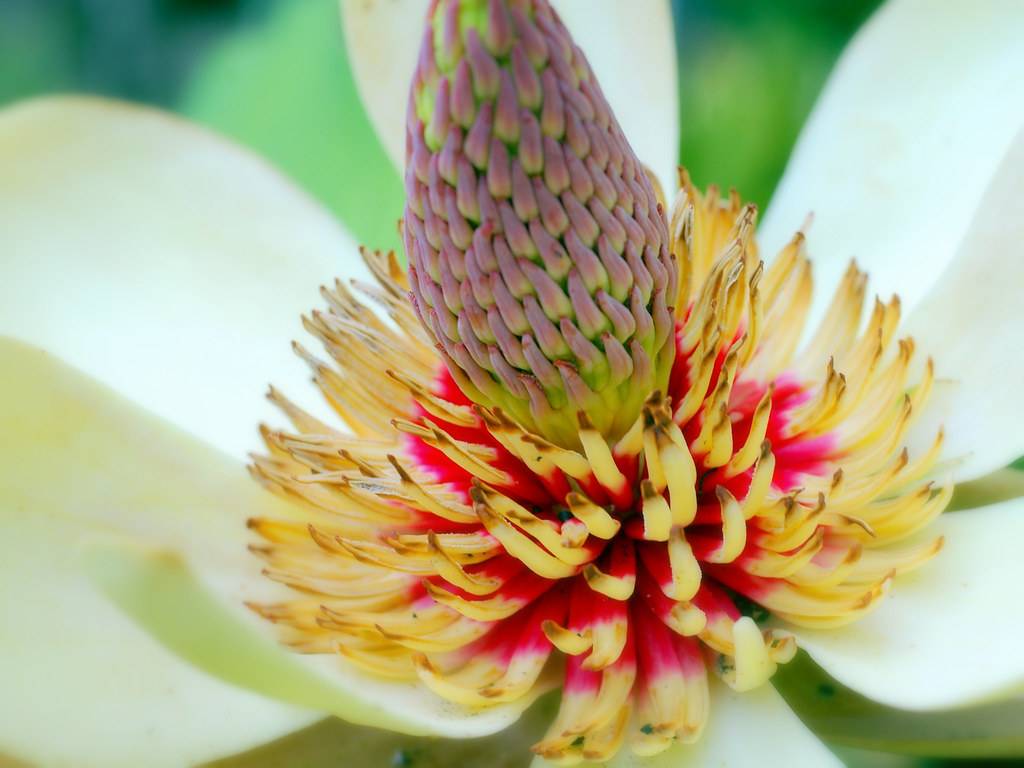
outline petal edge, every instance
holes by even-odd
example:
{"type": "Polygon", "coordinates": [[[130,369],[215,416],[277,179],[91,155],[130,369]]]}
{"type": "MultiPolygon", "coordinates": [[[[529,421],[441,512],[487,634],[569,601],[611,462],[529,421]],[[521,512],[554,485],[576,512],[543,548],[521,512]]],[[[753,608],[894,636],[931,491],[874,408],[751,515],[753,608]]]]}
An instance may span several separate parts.
{"type": "Polygon", "coordinates": [[[945,536],[944,550],[925,567],[896,579],[891,593],[875,611],[854,624],[834,632],[794,629],[799,644],[822,668],[846,686],[882,704],[903,709],[926,711],[967,706],[1015,694],[1024,688],[1024,661],[1019,642],[1024,614],[1017,610],[1019,585],[1024,582],[1024,560],[1019,555],[1020,542],[1024,540],[1024,499],[1019,498],[991,506],[943,516],[927,531],[930,537],[945,536]]]}

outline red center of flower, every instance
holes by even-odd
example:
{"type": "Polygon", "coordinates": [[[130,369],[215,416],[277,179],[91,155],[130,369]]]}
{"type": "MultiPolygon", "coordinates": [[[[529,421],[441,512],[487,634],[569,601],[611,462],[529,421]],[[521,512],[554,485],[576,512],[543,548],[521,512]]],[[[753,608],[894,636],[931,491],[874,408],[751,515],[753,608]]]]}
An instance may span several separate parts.
{"type": "MultiPolygon", "coordinates": [[[[752,491],[784,498],[807,477],[824,477],[832,464],[835,438],[828,433],[810,436],[792,428],[794,417],[813,395],[792,376],[783,376],[770,385],[737,378],[725,404],[733,449],[726,458],[748,457],[739,463],[693,451],[695,510],[676,541],[645,513],[645,505],[668,506],[669,484],[662,468],[652,469],[650,441],[670,443],[658,423],[697,386],[714,393],[727,364],[724,350],[704,383],[695,381],[701,366],[685,348],[681,324],[668,398],[655,397],[645,410],[647,428],[631,451],[628,435],[611,453],[620,483],[610,483],[593,472],[575,478],[557,469],[546,473],[511,452],[480,417],[474,424],[456,423],[417,405],[416,421],[428,429],[439,428],[467,450],[456,454],[415,433],[407,435],[407,452],[420,470],[456,493],[494,526],[475,521],[459,523],[422,513],[413,526],[403,525],[400,533],[425,533],[455,542],[459,537],[513,537],[515,552],[498,545],[478,560],[459,562],[455,576],[429,575],[412,586],[413,604],[426,608],[440,601],[488,624],[481,637],[456,651],[462,660],[488,658],[498,667],[519,670],[513,678],[532,686],[555,644],[568,654],[564,693],[597,696],[603,686],[652,688],[671,680],[685,686],[685,677],[705,676],[705,653],[735,652],[729,629],[744,611],[757,613],[759,600],[774,588],[773,580],[752,575],[749,566],[763,557],[762,542],[778,555],[776,535],[761,517],[742,518],[743,531],[729,530],[737,521],[728,519],[751,493],[759,460],[772,455],[774,471],[768,470],[769,486],[752,491]],[[593,535],[599,526],[578,511],[601,508],[619,529],[612,535],[593,535]],[[480,454],[497,475],[484,484],[463,455],[480,454]],[[700,633],[709,650],[701,649],[700,633]]],[[[442,368],[433,387],[436,398],[481,413],[442,368]]],[[[687,446],[698,446],[706,423],[699,410],[678,426],[687,446]]],[[[490,693],[495,701],[506,697],[515,683],[506,676],[490,693]]],[[[812,524],[804,540],[793,540],[789,555],[806,546],[818,526],[812,524]]],[[[428,678],[446,688],[427,662],[428,678]]],[[[588,717],[596,724],[607,714],[597,710],[588,717]]],[[[776,511],[782,516],[791,511],[784,500],[776,511]]]]}
{"type": "Polygon", "coordinates": [[[272,391],[297,432],[263,430],[271,455],[255,459],[254,474],[270,488],[306,503],[307,521],[252,520],[267,545],[253,549],[268,563],[267,575],[301,592],[294,600],[255,608],[282,627],[284,641],[305,652],[336,653],[375,675],[406,680],[417,677],[441,697],[471,707],[530,700],[555,686],[564,688],[559,715],[535,751],[563,762],[609,759],[626,739],[635,753],[652,754],[699,735],[708,718],[709,670],[738,691],[761,685],[796,651],[791,634],[761,625],[767,613],[785,623],[824,629],[852,621],[875,604],[894,574],[920,565],[938,550],[941,540],[898,543],[942,512],[951,492],[927,481],[940,444],[911,460],[901,441],[928,394],[932,367],[914,387],[906,382],[914,344],[895,338],[899,302],[880,303],[862,324],[863,275],[851,268],[810,344],[795,357],[810,290],[809,269],[799,234],[767,269],[756,258],[752,209],[705,199],[687,185],[671,220],[683,273],[673,356],[664,354],[666,391],[651,393],[632,379],[585,395],[587,410],[557,412],[558,430],[535,413],[526,425],[495,404],[468,399],[449,358],[420,331],[404,297],[409,285],[393,258],[366,254],[393,326],[379,320],[343,286],[324,292],[331,309],[306,321],[338,365],[329,367],[300,347],[324,393],[355,434],[337,432],[272,391]]]}

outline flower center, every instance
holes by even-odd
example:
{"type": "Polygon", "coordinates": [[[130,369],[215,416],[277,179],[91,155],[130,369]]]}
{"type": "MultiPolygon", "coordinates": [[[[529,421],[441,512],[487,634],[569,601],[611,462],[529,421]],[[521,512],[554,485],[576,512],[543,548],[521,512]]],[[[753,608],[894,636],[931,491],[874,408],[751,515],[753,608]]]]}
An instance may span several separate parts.
{"type": "Polygon", "coordinates": [[[911,460],[901,440],[931,387],[931,366],[914,386],[906,384],[914,344],[895,338],[899,302],[878,303],[862,324],[864,277],[851,267],[829,312],[798,358],[793,355],[802,332],[810,275],[800,234],[765,270],[752,237],[753,209],[699,194],[685,179],[672,219],[673,249],[682,266],[674,360],[666,392],[650,394],[631,426],[611,440],[580,410],[573,447],[555,443],[511,418],[500,406],[474,404],[457,385],[405,302],[405,276],[391,257],[365,254],[382,287],[369,290],[394,321],[385,324],[341,285],[325,294],[331,307],[306,322],[336,361],[331,367],[300,348],[325,394],[355,435],[339,433],[300,410],[275,391],[270,394],[296,425],[292,433],[264,431],[271,455],[256,460],[255,474],[273,489],[304,501],[308,520],[252,520],[267,545],[254,548],[268,563],[267,575],[301,592],[294,600],[255,608],[281,625],[285,641],[306,652],[337,653],[376,676],[421,680],[442,697],[473,708],[530,699],[561,683],[562,708],[536,752],[563,761],[607,759],[626,741],[637,754],[656,754],[677,740],[695,740],[708,719],[708,672],[740,691],[760,686],[796,649],[784,626],[834,627],[860,617],[876,603],[894,574],[922,564],[942,543],[899,544],[942,511],[951,492],[925,480],[939,445],[911,460]]]}
{"type": "Polygon", "coordinates": [[[300,348],[328,400],[353,431],[343,435],[271,392],[296,427],[292,433],[264,431],[271,455],[256,460],[255,472],[269,487],[305,501],[308,520],[254,520],[270,576],[302,593],[293,600],[256,609],[282,626],[285,641],[306,652],[335,652],[379,677],[420,680],[440,696],[471,708],[528,701],[560,683],[564,692],[558,716],[534,751],[563,763],[609,759],[625,741],[638,754],[652,754],[698,737],[709,715],[708,671],[739,691],[757,687],[796,651],[785,624],[826,628],[853,620],[874,606],[892,575],[925,561],[941,543],[897,544],[942,511],[950,493],[925,481],[939,445],[910,461],[901,439],[929,392],[931,367],[912,388],[906,383],[914,344],[896,339],[899,304],[878,302],[862,324],[865,277],[851,267],[826,318],[798,355],[812,284],[800,234],[766,268],[754,240],[755,208],[696,192],[684,174],[671,217],[620,129],[581,51],[545,0],[434,0],[410,94],[403,233],[409,273],[391,257],[364,254],[380,285],[365,289],[391,317],[386,323],[341,286],[324,293],[331,309],[306,321],[336,363],[328,366],[300,348]]]}

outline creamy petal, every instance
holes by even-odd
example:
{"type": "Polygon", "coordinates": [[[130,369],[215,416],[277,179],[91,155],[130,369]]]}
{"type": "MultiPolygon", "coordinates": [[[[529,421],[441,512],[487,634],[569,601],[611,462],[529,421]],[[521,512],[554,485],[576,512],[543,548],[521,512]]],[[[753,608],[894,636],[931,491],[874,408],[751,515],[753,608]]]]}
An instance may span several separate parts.
{"type": "Polygon", "coordinates": [[[908,308],[922,300],[956,254],[981,205],[991,178],[1003,165],[1008,147],[1024,121],[1024,100],[1015,95],[1024,76],[1024,5],[1014,0],[994,0],[969,6],[925,0],[892,0],[867,23],[843,55],[806,126],[764,220],[760,235],[771,253],[785,242],[812,210],[815,218],[807,236],[820,289],[816,293],[816,310],[822,311],[851,256],[871,275],[872,289],[884,296],[897,291],[908,308]]]}
{"type": "Polygon", "coordinates": [[[916,428],[917,435],[933,433],[940,422],[945,430],[944,456],[958,461],[954,469],[958,480],[971,480],[1003,467],[1024,453],[1024,400],[1021,396],[1024,367],[1021,338],[1024,322],[1020,309],[1020,297],[1024,282],[1024,133],[1022,129],[1006,153],[953,260],[928,295],[907,318],[906,329],[935,360],[937,377],[950,380],[952,386],[942,387],[916,428]]]}
{"type": "MultiPolygon", "coordinates": [[[[650,0],[634,5],[615,0],[553,0],[553,5],[588,58],[617,117],[638,156],[654,170],[667,191],[675,189],[679,121],[676,56],[671,7],[669,0],[650,0]]],[[[347,51],[365,107],[397,169],[404,167],[405,139],[405,113],[409,87],[423,33],[425,4],[418,0],[341,0],[347,51]]]]}
{"type": "Polygon", "coordinates": [[[288,346],[301,331],[298,315],[318,303],[317,286],[336,277],[365,274],[353,242],[330,215],[264,162],[211,133],[158,111],[90,98],[46,98],[0,111],[0,247],[5,265],[0,286],[0,331],[47,349],[159,415],[237,457],[257,445],[256,421],[270,411],[262,396],[270,379],[304,402],[315,400],[307,374],[288,346]]]}
{"type": "Polygon", "coordinates": [[[347,55],[366,112],[395,167],[401,172],[404,167],[406,112],[408,92],[417,59],[427,6],[415,0],[390,0],[386,2],[366,2],[362,0],[340,0],[342,20],[347,55]]]}
{"type": "MultiPolygon", "coordinates": [[[[0,368],[13,374],[0,378],[0,421],[6,430],[0,449],[0,495],[5,515],[25,521],[63,563],[75,547],[83,546],[86,571],[136,619],[168,647],[228,682],[351,720],[415,733],[466,736],[495,732],[515,719],[529,700],[475,714],[444,703],[420,687],[368,679],[332,657],[307,658],[277,646],[272,628],[243,607],[243,600],[274,600],[283,590],[260,575],[260,562],[247,551],[246,519],[251,516],[290,517],[302,512],[260,488],[237,462],[118,397],[112,391],[44,353],[16,342],[0,340],[0,368]]],[[[106,704],[88,670],[78,679],[69,660],[66,676],[53,676],[48,654],[33,654],[25,633],[53,631],[68,648],[75,646],[74,622],[39,606],[33,612],[54,624],[4,624],[3,632],[25,649],[19,673],[43,701],[59,697],[68,686],[87,686],[100,712],[106,704]]],[[[139,634],[115,611],[107,610],[87,619],[96,642],[129,649],[139,634]]],[[[40,582],[43,599],[61,599],[60,584],[46,585],[50,562],[28,558],[18,573],[19,582],[40,582]]],[[[85,591],[85,571],[66,577],[71,597],[85,591]]],[[[146,666],[132,668],[141,689],[151,685],[146,666]]],[[[172,718],[161,723],[181,738],[180,725],[172,718]]],[[[155,645],[146,638],[144,646],[156,655],[155,645]]],[[[280,728],[265,735],[267,740],[282,733],[280,728]]],[[[228,708],[220,717],[236,718],[228,708]]],[[[9,660],[0,652],[0,665],[9,660]]]]}
{"type": "MultiPolygon", "coordinates": [[[[647,758],[635,756],[625,744],[615,758],[607,764],[608,768],[702,768],[713,766],[727,768],[760,768],[765,765],[766,755],[771,756],[771,764],[785,765],[791,768],[826,768],[843,765],[800,720],[772,687],[767,684],[753,691],[738,693],[715,680],[711,689],[711,709],[707,728],[695,744],[678,743],[658,756],[647,758]]],[[[553,764],[537,757],[530,768],[541,768],[553,764]]]]}
{"type": "MultiPolygon", "coordinates": [[[[13,756],[35,765],[104,768],[139,765],[173,768],[213,759],[255,747],[322,718],[321,714],[283,704],[217,681],[169,653],[91,587],[76,567],[73,541],[90,527],[43,502],[22,507],[23,497],[4,491],[0,518],[4,533],[0,540],[0,677],[3,681],[4,717],[0,719],[0,756],[13,756]]],[[[10,458],[5,455],[0,476],[6,476],[10,458]]]]}
{"type": "Polygon", "coordinates": [[[1024,559],[1019,556],[1024,534],[1024,499],[1019,498],[991,506],[943,516],[927,531],[930,536],[945,536],[945,548],[933,561],[915,572],[896,578],[891,593],[875,611],[853,625],[834,631],[795,630],[799,643],[817,663],[841,683],[883,704],[911,710],[934,710],[978,703],[1019,690],[1024,686],[1024,656],[1019,647],[1024,615],[1020,609],[1020,586],[1024,581],[1024,559]]]}
{"type": "MultiPolygon", "coordinates": [[[[169,654],[91,587],[76,566],[76,540],[130,512],[122,504],[136,498],[144,505],[147,492],[175,484],[175,463],[147,469],[163,476],[149,484],[143,476],[122,486],[115,474],[93,474],[91,468],[121,457],[121,449],[103,456],[91,453],[97,442],[89,433],[95,386],[78,376],[62,377],[65,369],[41,353],[0,340],[0,419],[5,434],[0,443],[0,621],[0,674],[6,706],[0,722],[0,755],[16,757],[35,765],[96,767],[143,765],[170,768],[205,761],[259,745],[319,719],[323,715],[275,702],[219,682],[169,654]],[[64,462],[75,457],[74,468],[64,462]]],[[[205,532],[197,509],[182,510],[185,531],[205,532]]],[[[113,422],[105,439],[109,445],[120,442],[116,430],[124,422],[113,422]]],[[[148,501],[154,512],[165,511],[155,496],[148,501]]],[[[134,437],[144,443],[149,439],[146,430],[134,437]]],[[[144,465],[125,468],[127,474],[145,469],[144,465]]]]}

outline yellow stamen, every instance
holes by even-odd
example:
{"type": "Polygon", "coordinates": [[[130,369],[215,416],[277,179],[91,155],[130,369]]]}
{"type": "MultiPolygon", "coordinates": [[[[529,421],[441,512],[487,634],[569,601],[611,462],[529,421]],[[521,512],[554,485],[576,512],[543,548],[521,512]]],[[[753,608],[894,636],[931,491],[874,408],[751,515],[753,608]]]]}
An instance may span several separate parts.
{"type": "Polygon", "coordinates": [[[696,593],[700,585],[701,577],[701,569],[681,528],[677,528],[672,531],[668,546],[669,560],[673,578],[670,589],[665,590],[666,595],[674,600],[682,602],[690,600],[696,593]]]}
{"type": "Polygon", "coordinates": [[[593,564],[588,564],[583,571],[583,575],[591,589],[612,599],[620,601],[628,600],[632,595],[635,588],[635,575],[631,574],[624,577],[617,577],[604,573],[593,564]]]}

